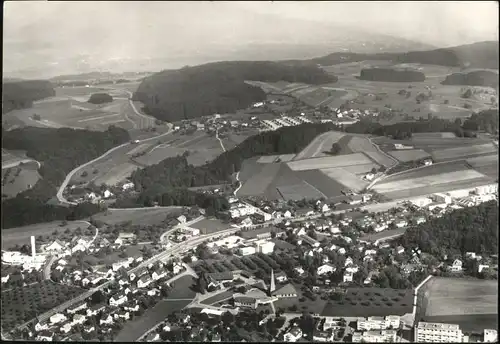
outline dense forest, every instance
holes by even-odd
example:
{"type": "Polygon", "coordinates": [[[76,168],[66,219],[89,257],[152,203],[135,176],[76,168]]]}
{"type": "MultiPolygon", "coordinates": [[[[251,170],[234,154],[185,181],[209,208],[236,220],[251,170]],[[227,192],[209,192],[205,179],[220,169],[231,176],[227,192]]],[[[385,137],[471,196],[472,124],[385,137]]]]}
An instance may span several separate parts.
{"type": "Polygon", "coordinates": [[[400,82],[421,82],[425,80],[425,75],[421,72],[410,70],[401,70],[386,68],[371,68],[369,69],[362,69],[360,73],[360,79],[370,81],[400,82]]]}
{"type": "Polygon", "coordinates": [[[361,53],[339,52],[322,57],[300,61],[301,60],[287,61],[289,62],[301,65],[318,65],[326,66],[344,63],[355,62],[359,62],[369,60],[376,60],[391,61],[396,64],[409,63],[414,63],[436,65],[454,67],[463,67],[467,66],[473,68],[498,69],[499,53],[498,46],[498,42],[492,41],[471,44],[433,50],[396,53],[383,53],[367,54],[361,53]]]}
{"type": "Polygon", "coordinates": [[[491,71],[481,70],[479,71],[474,71],[467,73],[454,73],[447,76],[445,80],[440,83],[446,85],[456,85],[479,86],[483,86],[487,87],[498,88],[499,84],[499,74],[491,71]]]}
{"type": "Polygon", "coordinates": [[[39,80],[27,80],[25,81],[3,82],[2,97],[2,113],[7,113],[16,109],[21,109],[30,108],[33,106],[33,102],[39,100],[50,97],[55,96],[55,91],[53,86],[49,81],[39,80]]]}
{"type": "Polygon", "coordinates": [[[113,101],[113,97],[110,95],[106,93],[95,93],[91,95],[88,101],[88,103],[97,104],[102,104],[109,103],[113,101]]]}
{"type": "Polygon", "coordinates": [[[472,115],[463,122],[459,120],[452,121],[438,118],[424,119],[418,121],[408,122],[401,122],[389,125],[385,125],[367,120],[362,120],[346,127],[345,131],[349,133],[370,134],[380,136],[389,136],[395,139],[404,140],[412,137],[412,133],[431,132],[453,132],[459,137],[476,137],[475,131],[481,130],[485,130],[491,133],[498,132],[498,110],[494,109],[488,109],[472,115]]]}
{"type": "Polygon", "coordinates": [[[218,62],[192,67],[187,67],[177,70],[166,70],[148,77],[143,80],[133,98],[144,103],[149,113],[160,120],[173,121],[184,119],[196,118],[217,113],[229,113],[248,106],[255,102],[264,100],[266,96],[262,89],[245,83],[245,80],[276,82],[281,80],[292,82],[300,82],[310,84],[322,84],[336,82],[336,77],[331,76],[316,66],[291,66],[283,63],[269,62],[218,62]]]}
{"type": "MultiPolygon", "coordinates": [[[[331,123],[324,124],[318,123],[316,124],[305,124],[298,126],[281,128],[276,131],[263,132],[248,138],[235,148],[224,153],[211,162],[204,165],[195,167],[188,164],[186,155],[165,159],[159,163],[134,172],[131,177],[136,186],[136,190],[140,192],[136,203],[140,205],[150,205],[156,202],[160,205],[195,205],[203,206],[200,202],[210,203],[216,211],[223,210],[226,205],[218,199],[204,199],[195,192],[184,190],[191,187],[220,184],[231,180],[232,175],[240,170],[242,162],[246,159],[261,155],[297,153],[310,143],[317,135],[330,130],[339,130],[340,128],[331,123]]],[[[116,206],[121,206],[118,202],[116,206]]]]}
{"type": "Polygon", "coordinates": [[[459,254],[463,255],[467,252],[480,252],[483,254],[498,254],[498,205],[497,201],[490,201],[477,206],[454,211],[439,218],[434,218],[423,224],[408,229],[400,240],[404,247],[418,247],[423,251],[431,254],[437,257],[453,254],[459,254]]]}
{"type": "Polygon", "coordinates": [[[39,172],[42,177],[31,189],[22,192],[15,197],[2,202],[2,229],[12,225],[16,226],[47,221],[53,217],[60,216],[60,212],[67,213],[44,204],[56,194],[56,190],[70,171],[76,167],[101,155],[108,150],[130,140],[130,136],[126,130],[111,126],[106,131],[100,132],[63,128],[59,129],[28,127],[6,131],[2,130],[3,149],[25,150],[27,156],[39,161],[42,165],[39,172]],[[34,211],[26,212],[29,216],[24,215],[23,210],[30,206],[34,211]]]}

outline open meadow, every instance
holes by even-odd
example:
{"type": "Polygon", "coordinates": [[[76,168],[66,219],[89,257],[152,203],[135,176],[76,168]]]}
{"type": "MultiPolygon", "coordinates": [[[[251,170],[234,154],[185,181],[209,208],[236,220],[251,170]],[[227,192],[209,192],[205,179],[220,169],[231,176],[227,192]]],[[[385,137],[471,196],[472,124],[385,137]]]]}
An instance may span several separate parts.
{"type": "Polygon", "coordinates": [[[183,207],[177,206],[173,206],[169,207],[140,208],[134,209],[109,209],[104,212],[94,215],[93,218],[108,225],[115,225],[129,222],[133,225],[159,225],[166,219],[167,214],[177,213],[181,213],[183,207]]]}
{"type": "Polygon", "coordinates": [[[2,169],[2,199],[7,198],[15,197],[19,193],[28,189],[32,188],[41,177],[38,172],[38,165],[36,162],[33,161],[29,162],[23,163],[14,167],[2,169]]]}
{"type": "Polygon", "coordinates": [[[221,220],[213,218],[206,218],[191,225],[190,226],[191,228],[195,228],[200,229],[201,233],[204,234],[210,234],[230,228],[230,224],[226,224],[221,221],[221,220]]]}
{"type": "Polygon", "coordinates": [[[449,148],[440,150],[436,150],[432,152],[432,156],[435,161],[444,161],[457,159],[470,157],[480,155],[486,154],[497,153],[499,149],[491,143],[485,143],[487,144],[465,146],[461,147],[449,148]]]}
{"type": "Polygon", "coordinates": [[[345,134],[345,133],[334,131],[330,131],[317,136],[306,148],[305,148],[299,153],[295,156],[294,160],[298,160],[316,157],[323,156],[327,155],[323,151],[330,151],[332,145],[340,140],[345,134]]]}
{"type": "Polygon", "coordinates": [[[406,162],[424,159],[425,158],[430,158],[431,156],[430,154],[425,151],[421,149],[411,149],[405,150],[407,149],[403,150],[399,150],[389,151],[389,154],[401,162],[406,162]]]}

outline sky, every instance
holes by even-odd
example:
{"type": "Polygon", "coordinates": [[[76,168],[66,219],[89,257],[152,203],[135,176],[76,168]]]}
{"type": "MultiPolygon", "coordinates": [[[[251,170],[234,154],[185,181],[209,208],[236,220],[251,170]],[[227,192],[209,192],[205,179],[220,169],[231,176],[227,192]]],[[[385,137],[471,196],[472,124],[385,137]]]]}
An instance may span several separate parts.
{"type": "Polygon", "coordinates": [[[163,58],[167,57],[179,62],[197,57],[201,61],[226,56],[231,49],[242,49],[251,43],[327,44],[331,34],[338,32],[342,37],[343,31],[339,26],[375,33],[380,33],[414,40],[440,47],[451,46],[488,40],[498,40],[498,3],[493,1],[445,2],[347,2],[309,1],[199,2],[195,1],[179,2],[156,2],[28,1],[5,1],[4,6],[4,41],[3,51],[4,73],[16,70],[43,69],[84,69],[102,62],[163,58]]]}

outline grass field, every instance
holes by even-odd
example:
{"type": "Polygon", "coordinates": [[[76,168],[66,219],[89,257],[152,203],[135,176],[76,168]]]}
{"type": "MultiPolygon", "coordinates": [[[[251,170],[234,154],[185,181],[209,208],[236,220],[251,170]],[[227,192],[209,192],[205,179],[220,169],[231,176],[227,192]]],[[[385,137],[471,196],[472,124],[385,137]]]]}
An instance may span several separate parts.
{"type": "Polygon", "coordinates": [[[134,225],[157,225],[163,222],[168,214],[180,212],[182,211],[182,207],[171,206],[167,208],[152,208],[130,209],[109,209],[105,212],[97,214],[93,216],[95,219],[103,222],[108,225],[112,225],[130,222],[134,225]]]}
{"type": "Polygon", "coordinates": [[[343,169],[350,173],[360,176],[362,176],[369,172],[370,172],[374,167],[377,171],[380,166],[377,164],[373,163],[369,163],[367,164],[357,165],[342,167],[342,169],[343,169]]]}
{"type": "Polygon", "coordinates": [[[463,161],[454,161],[445,163],[435,164],[428,166],[422,167],[418,169],[405,171],[401,173],[389,176],[379,183],[380,184],[397,181],[402,181],[415,178],[438,175],[444,173],[448,173],[452,172],[469,170],[471,168],[463,161]]]}
{"type": "Polygon", "coordinates": [[[334,143],[338,142],[345,134],[341,132],[334,131],[330,131],[322,134],[318,136],[305,148],[298,154],[296,156],[293,160],[298,160],[320,156],[324,156],[324,151],[329,151],[334,143]]]}
{"type": "Polygon", "coordinates": [[[208,219],[206,218],[191,225],[190,226],[190,227],[200,229],[200,231],[204,234],[209,234],[213,233],[230,228],[230,226],[231,225],[222,223],[220,220],[216,219],[208,219]]]}
{"type": "Polygon", "coordinates": [[[41,177],[38,172],[38,164],[35,162],[29,162],[10,168],[2,169],[2,199],[7,198],[15,197],[19,193],[33,187],[36,183],[41,177]]]}
{"type": "Polygon", "coordinates": [[[121,182],[127,179],[133,172],[139,168],[138,166],[128,162],[118,165],[114,166],[103,175],[95,179],[96,185],[106,184],[107,185],[116,185],[121,182]]]}
{"type": "Polygon", "coordinates": [[[320,191],[304,181],[299,184],[289,185],[278,187],[278,191],[284,200],[300,200],[304,198],[309,199],[318,199],[322,197],[326,197],[327,196],[320,191]]]}
{"type": "Polygon", "coordinates": [[[344,198],[341,192],[346,187],[338,182],[338,181],[331,178],[326,175],[319,170],[308,170],[306,171],[300,171],[296,172],[297,176],[314,187],[319,190],[329,198],[344,198]]]}
{"type": "Polygon", "coordinates": [[[406,162],[418,160],[429,157],[432,155],[421,149],[409,149],[407,150],[394,150],[389,152],[393,157],[402,162],[406,162]]]}
{"type": "Polygon", "coordinates": [[[243,183],[243,185],[238,192],[238,195],[245,196],[254,195],[258,195],[263,194],[276,177],[280,169],[281,164],[263,164],[261,170],[256,174],[252,176],[243,183]]]}
{"type": "Polygon", "coordinates": [[[162,300],[152,308],[146,310],[144,314],[139,317],[135,317],[132,321],[128,321],[120,332],[115,338],[115,342],[119,342],[134,341],[138,339],[150,329],[167,318],[169,314],[181,310],[191,302],[187,300],[178,301],[170,300],[162,300]]]}
{"type": "Polygon", "coordinates": [[[466,160],[468,164],[469,164],[477,171],[495,180],[498,179],[499,172],[498,155],[494,154],[495,155],[489,155],[472,158],[466,160]]]}
{"type": "Polygon", "coordinates": [[[432,152],[433,159],[437,161],[442,161],[449,160],[483,154],[486,154],[498,152],[498,150],[493,144],[489,143],[488,144],[476,145],[460,147],[444,149],[442,150],[436,150],[432,152]]]}
{"type": "Polygon", "coordinates": [[[321,315],[322,316],[355,317],[381,316],[392,315],[403,315],[412,312],[413,298],[413,290],[400,290],[376,288],[348,288],[343,301],[328,301],[321,315]]]}
{"type": "Polygon", "coordinates": [[[353,153],[353,154],[334,156],[323,157],[306,159],[302,160],[296,160],[286,163],[293,171],[298,171],[316,169],[324,169],[357,165],[369,164],[373,162],[365,155],[361,153],[353,153]]]}
{"type": "Polygon", "coordinates": [[[491,314],[498,314],[498,282],[490,280],[465,279],[455,278],[434,277],[424,285],[425,317],[448,316],[478,315],[491,314]]]}
{"type": "Polygon", "coordinates": [[[224,291],[224,292],[209,298],[201,302],[201,304],[212,305],[216,303],[224,302],[225,301],[231,299],[234,293],[235,292],[229,291],[224,291]]]}
{"type": "Polygon", "coordinates": [[[451,138],[455,138],[456,136],[454,133],[450,132],[423,132],[421,133],[413,133],[412,135],[412,139],[416,140],[427,139],[451,138]]]}
{"type": "Polygon", "coordinates": [[[288,162],[292,160],[293,160],[296,155],[294,154],[285,154],[283,155],[276,155],[262,156],[258,158],[257,163],[264,164],[268,163],[281,162],[288,162]]]}
{"type": "Polygon", "coordinates": [[[44,236],[51,235],[56,230],[63,233],[67,229],[73,231],[79,227],[83,230],[88,228],[89,224],[83,221],[68,221],[66,225],[62,227],[62,222],[58,221],[59,222],[52,222],[42,223],[20,227],[9,228],[7,229],[2,229],[2,238],[1,245],[2,249],[7,249],[17,244],[21,245],[30,244],[30,236],[44,236]]]}
{"type": "Polygon", "coordinates": [[[1,295],[2,307],[2,330],[12,330],[15,326],[30,320],[43,313],[83,293],[85,290],[75,287],[56,283],[49,281],[42,282],[33,284],[28,286],[2,291],[1,295]]]}
{"type": "Polygon", "coordinates": [[[328,168],[324,169],[319,170],[330,178],[343,185],[347,188],[352,190],[357,191],[361,190],[369,184],[361,179],[354,174],[349,172],[343,168],[328,168]]]}
{"type": "Polygon", "coordinates": [[[185,275],[178,279],[173,282],[173,288],[169,292],[169,296],[168,294],[167,300],[173,300],[192,299],[196,296],[196,292],[191,289],[195,281],[193,277],[189,275],[185,275]]]}
{"type": "Polygon", "coordinates": [[[397,162],[388,156],[379,151],[370,141],[367,137],[353,136],[351,140],[349,141],[348,146],[350,150],[354,153],[363,153],[368,156],[371,160],[379,165],[383,165],[387,168],[395,164],[397,162]]]}

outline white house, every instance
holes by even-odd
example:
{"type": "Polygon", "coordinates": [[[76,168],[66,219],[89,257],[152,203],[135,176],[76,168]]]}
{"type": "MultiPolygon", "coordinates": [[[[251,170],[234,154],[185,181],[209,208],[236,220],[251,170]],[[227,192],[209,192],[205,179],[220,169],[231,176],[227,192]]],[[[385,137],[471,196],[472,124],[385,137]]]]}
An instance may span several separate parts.
{"type": "Polygon", "coordinates": [[[124,259],[112,264],[112,268],[115,272],[119,270],[119,269],[123,267],[123,268],[127,268],[129,267],[131,262],[130,263],[129,259],[124,259]]]}
{"type": "Polygon", "coordinates": [[[293,327],[291,330],[284,335],[284,341],[287,342],[295,342],[301,338],[302,338],[302,332],[300,328],[298,327],[293,327]]]}
{"type": "Polygon", "coordinates": [[[120,293],[116,295],[115,295],[110,298],[109,303],[112,306],[118,306],[128,301],[128,297],[124,293],[120,293]]]}
{"type": "Polygon", "coordinates": [[[67,311],[68,314],[74,314],[79,311],[87,308],[87,304],[85,301],[84,303],[78,304],[74,306],[68,308],[67,311]]]}
{"type": "Polygon", "coordinates": [[[134,186],[134,183],[130,182],[128,183],[126,183],[122,185],[122,190],[124,191],[134,188],[135,184],[134,186]]]}
{"type": "Polygon", "coordinates": [[[153,280],[156,281],[166,276],[168,272],[161,268],[159,268],[154,271],[152,275],[153,280]]]}
{"type": "Polygon", "coordinates": [[[64,325],[60,327],[60,331],[65,334],[66,334],[71,331],[73,324],[71,323],[68,323],[64,324],[64,325]]]}
{"type": "Polygon", "coordinates": [[[303,275],[305,272],[303,268],[301,267],[297,267],[294,269],[298,274],[299,275],[303,275]]]}
{"type": "Polygon", "coordinates": [[[336,271],[336,268],[333,266],[329,264],[324,264],[317,268],[317,275],[319,276],[332,272],[336,271]]]}
{"type": "Polygon", "coordinates": [[[53,315],[49,318],[49,320],[51,324],[55,324],[60,323],[67,320],[66,316],[60,313],[57,313],[53,315]]]}
{"type": "Polygon", "coordinates": [[[244,256],[249,255],[255,254],[256,252],[256,248],[253,246],[245,246],[238,249],[240,250],[240,254],[244,256]]]}
{"type": "Polygon", "coordinates": [[[183,271],[184,270],[184,266],[180,263],[176,262],[175,264],[174,262],[173,269],[173,274],[176,275],[183,271]]]}
{"type": "Polygon", "coordinates": [[[186,223],[187,220],[185,215],[179,215],[181,216],[177,217],[177,221],[182,224],[186,223]]]}
{"type": "Polygon", "coordinates": [[[65,247],[65,244],[62,242],[56,239],[55,241],[45,247],[45,251],[52,252],[58,252],[62,251],[65,247]]]}
{"type": "Polygon", "coordinates": [[[463,264],[461,260],[459,259],[455,259],[453,263],[450,268],[450,271],[453,272],[461,272],[462,270],[462,266],[463,264]]]}
{"type": "Polygon", "coordinates": [[[103,197],[106,199],[114,196],[114,195],[111,191],[107,190],[105,190],[103,194],[103,197]]]}
{"type": "Polygon", "coordinates": [[[338,253],[342,255],[346,254],[346,249],[342,247],[338,249],[338,253]]]}
{"type": "Polygon", "coordinates": [[[353,264],[353,259],[351,257],[347,257],[344,264],[345,267],[349,266],[353,264]]]}
{"type": "Polygon", "coordinates": [[[343,282],[345,283],[354,281],[353,280],[353,273],[349,271],[346,270],[344,273],[343,278],[343,282]]]}
{"type": "Polygon", "coordinates": [[[100,320],[100,325],[105,325],[103,324],[110,325],[114,323],[114,321],[112,316],[108,314],[107,317],[102,317],[100,320]]]}
{"type": "Polygon", "coordinates": [[[75,314],[73,317],[73,321],[72,323],[73,325],[78,324],[83,324],[86,320],[86,316],[81,314],[75,314]]]}
{"type": "Polygon", "coordinates": [[[143,289],[141,288],[145,288],[150,285],[153,281],[153,280],[150,275],[143,275],[137,282],[137,287],[143,289]]]}
{"type": "Polygon", "coordinates": [[[275,275],[275,280],[279,282],[279,283],[283,283],[287,281],[288,279],[287,275],[282,271],[281,271],[276,274],[275,275]]]}

